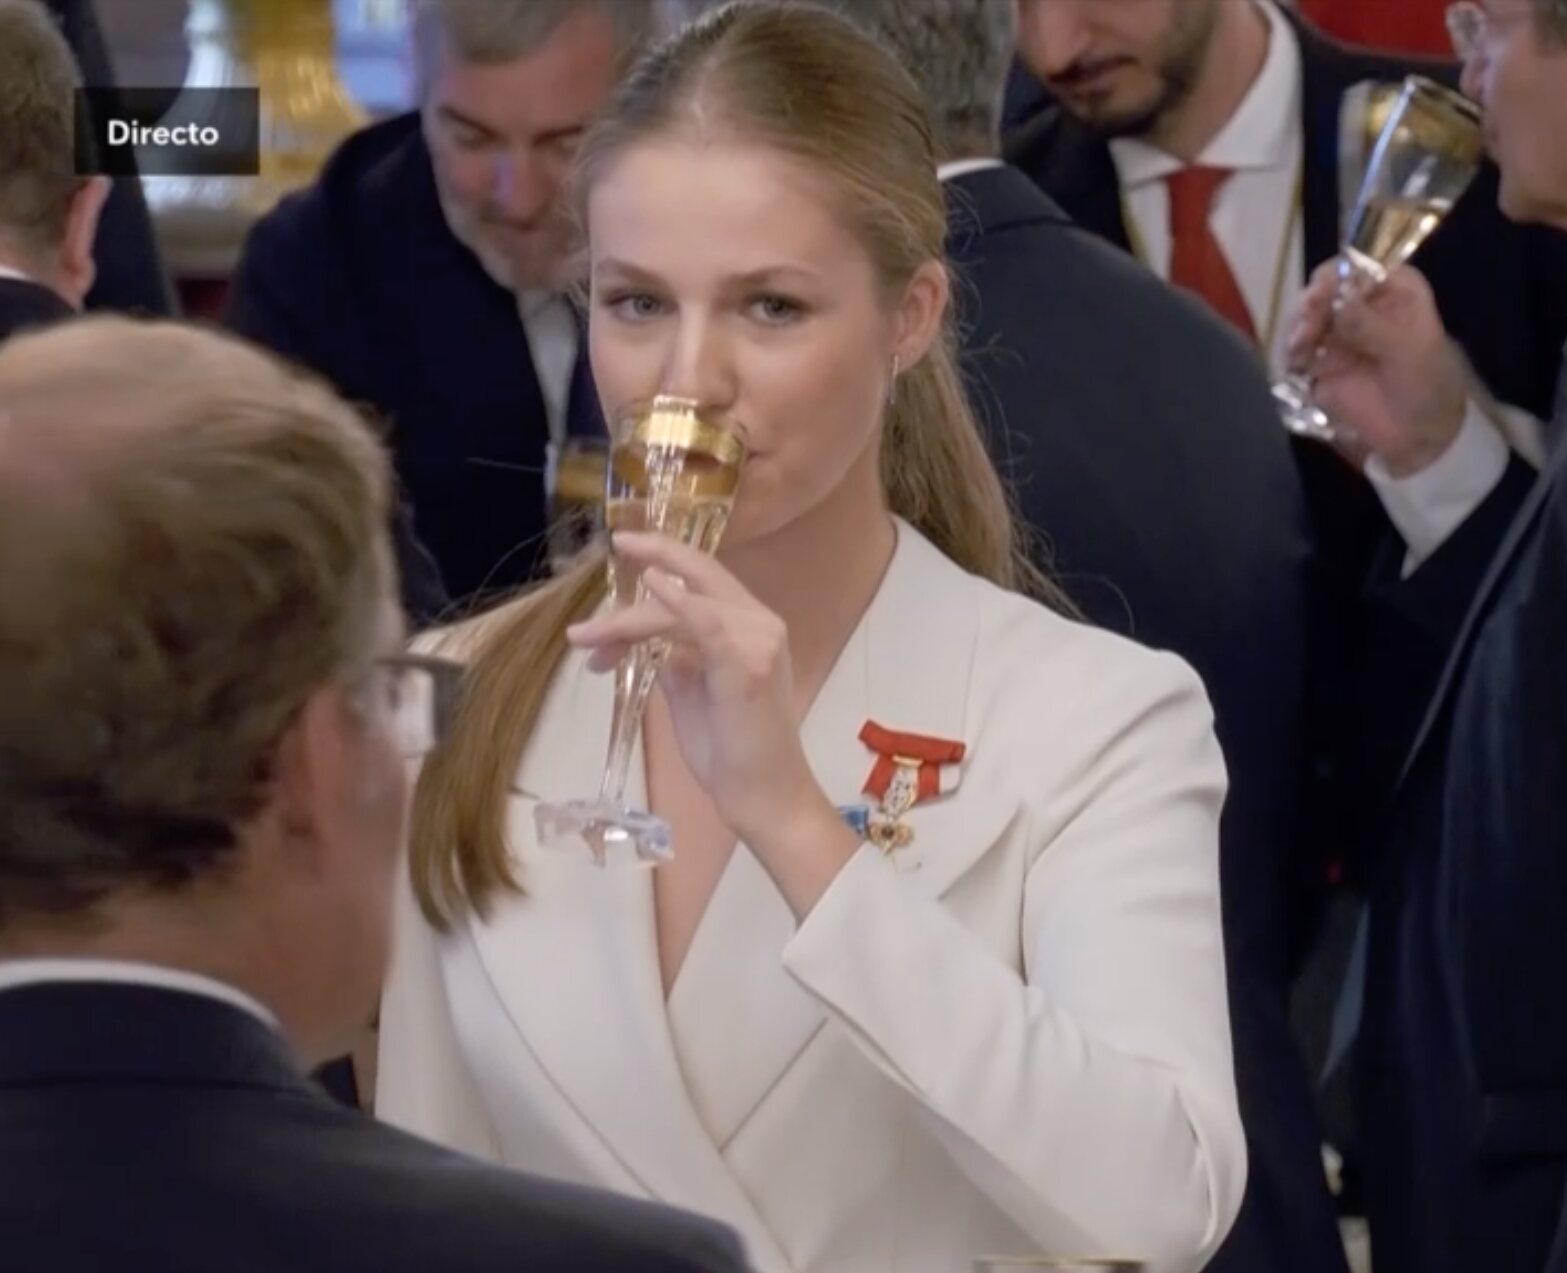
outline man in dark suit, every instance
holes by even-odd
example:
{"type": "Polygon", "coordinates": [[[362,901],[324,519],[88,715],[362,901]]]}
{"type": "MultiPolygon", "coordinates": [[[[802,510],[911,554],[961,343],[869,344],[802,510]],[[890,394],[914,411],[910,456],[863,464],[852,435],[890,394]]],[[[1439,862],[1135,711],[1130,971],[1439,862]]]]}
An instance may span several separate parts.
{"type": "MultiPolygon", "coordinates": [[[[98,266],[97,277],[85,300],[86,307],[166,316],[174,313],[175,303],[153,233],[151,217],[139,181],[133,176],[114,180],[99,222],[94,252],[98,266]]],[[[46,0],[80,67],[84,85],[111,94],[116,82],[92,0],[46,0]]]]}
{"type": "Polygon", "coordinates": [[[91,1273],[107,1268],[195,1273],[237,1266],[309,1272],[739,1273],[745,1265],[736,1238],[708,1220],[471,1161],[338,1106],[308,1080],[303,1066],[342,1053],[370,1019],[385,973],[408,815],[406,764],[436,744],[455,670],[404,654],[387,530],[392,484],[386,456],[354,410],[323,385],[239,340],[177,324],[90,316],[13,338],[0,352],[0,804],[0,1221],[6,1269],[91,1273]]]}
{"type": "MultiPolygon", "coordinates": [[[[1446,339],[1430,285],[1405,270],[1369,299],[1332,316],[1332,279],[1319,276],[1294,342],[1295,364],[1318,371],[1320,400],[1377,458],[1368,471],[1402,535],[1400,602],[1426,657],[1445,651],[1446,664],[1404,761],[1387,817],[1387,849],[1375,865],[1358,1043],[1368,1214],[1377,1273],[1562,1273],[1567,1264],[1567,1014],[1560,979],[1567,960],[1567,395],[1564,376],[1540,473],[1510,449],[1455,346],[1446,339]],[[1428,517],[1408,490],[1437,483],[1452,491],[1444,518],[1428,517]],[[1446,542],[1461,535],[1486,542],[1492,551],[1446,554],[1446,542]],[[1452,479],[1465,470],[1484,478],[1465,492],[1452,479]],[[1311,355],[1325,337],[1330,346],[1321,361],[1311,355]]],[[[1567,123],[1567,0],[1498,0],[1460,14],[1469,53],[1464,86],[1485,108],[1487,137],[1501,171],[1500,208],[1509,218],[1567,228],[1567,166],[1559,140],[1567,123]]]]}
{"type": "MultiPolygon", "coordinates": [[[[1136,248],[1159,273],[1204,295],[1259,343],[1273,370],[1282,372],[1287,325],[1305,276],[1339,250],[1342,212],[1354,195],[1365,138],[1358,86],[1418,72],[1453,80],[1457,67],[1346,48],[1268,0],[1156,0],[1132,6],[1070,0],[1021,0],[1020,54],[1057,103],[1009,138],[1006,153],[1079,223],[1124,250],[1136,248]],[[1205,171],[1220,183],[1204,209],[1191,179],[1205,171]]],[[[1365,829],[1376,800],[1391,783],[1442,659],[1412,654],[1397,668],[1398,695],[1381,694],[1378,714],[1367,714],[1359,667],[1380,648],[1422,648],[1383,589],[1394,557],[1390,524],[1353,467],[1321,444],[1300,441],[1295,448],[1314,523],[1321,590],[1311,640],[1324,672],[1315,701],[1323,715],[1313,762],[1324,783],[1314,808],[1337,808],[1337,851],[1365,829]],[[1343,739],[1353,739],[1354,758],[1340,754],[1343,739]]],[[[1488,167],[1415,259],[1432,283],[1445,324],[1494,394],[1539,416],[1548,413],[1567,321],[1567,244],[1551,230],[1510,225],[1496,213],[1497,171],[1488,167]]],[[[1465,553],[1462,539],[1443,552],[1465,553]]]]}
{"type": "Polygon", "coordinates": [[[546,457],[566,436],[604,432],[574,309],[566,299],[575,247],[564,187],[575,142],[600,109],[649,22],[646,0],[499,0],[488,6],[429,0],[414,14],[420,111],[373,126],[346,141],[310,189],[290,198],[254,228],[232,286],[227,320],[239,330],[323,373],[349,398],[369,403],[386,421],[398,468],[425,538],[454,597],[464,600],[534,578],[543,564],[546,457]]]}
{"type": "MultiPolygon", "coordinates": [[[[0,243],[0,342],[21,329],[70,317],[100,295],[104,306],[151,310],[158,300],[147,266],[157,258],[144,256],[133,217],[106,237],[103,218],[111,216],[115,197],[108,177],[80,177],[73,170],[72,127],[73,93],[79,78],[69,46],[33,0],[5,0],[0,7],[0,243]],[[99,253],[108,250],[112,263],[105,272],[99,253]],[[100,293],[106,272],[112,285],[106,296],[100,293]]],[[[433,621],[448,605],[436,566],[416,538],[406,507],[396,507],[393,524],[405,608],[416,626],[433,621]]]]}
{"type": "Polygon", "coordinates": [[[1310,1086],[1286,1024],[1286,899],[1293,890],[1303,767],[1308,524],[1285,433],[1277,427],[1265,377],[1248,349],[1206,309],[1075,225],[1019,171],[996,160],[1002,91],[1015,31],[1011,6],[984,0],[841,0],[841,11],[868,24],[899,54],[925,92],[943,159],[965,369],[993,451],[1050,570],[1091,621],[1187,658],[1205,679],[1231,779],[1221,838],[1222,891],[1237,1079],[1249,1150],[1248,1191],[1239,1219],[1211,1268],[1226,1273],[1328,1273],[1345,1262],[1322,1167],[1310,1086]]]}

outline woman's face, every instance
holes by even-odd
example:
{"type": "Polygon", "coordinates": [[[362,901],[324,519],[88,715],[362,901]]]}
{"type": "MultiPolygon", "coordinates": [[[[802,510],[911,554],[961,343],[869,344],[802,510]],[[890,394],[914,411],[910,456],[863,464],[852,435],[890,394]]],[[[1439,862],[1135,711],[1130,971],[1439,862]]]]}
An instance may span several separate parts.
{"type": "Polygon", "coordinates": [[[634,145],[605,169],[590,192],[586,213],[591,257],[591,355],[596,384],[609,418],[634,401],[661,393],[694,399],[715,416],[743,424],[751,449],[727,538],[730,545],[769,535],[804,515],[848,484],[859,499],[879,500],[877,466],[882,410],[891,384],[894,355],[905,370],[923,354],[937,328],[946,296],[944,273],[932,262],[900,298],[889,301],[865,249],[842,222],[825,180],[793,157],[754,147],[667,139],[634,145]]]}

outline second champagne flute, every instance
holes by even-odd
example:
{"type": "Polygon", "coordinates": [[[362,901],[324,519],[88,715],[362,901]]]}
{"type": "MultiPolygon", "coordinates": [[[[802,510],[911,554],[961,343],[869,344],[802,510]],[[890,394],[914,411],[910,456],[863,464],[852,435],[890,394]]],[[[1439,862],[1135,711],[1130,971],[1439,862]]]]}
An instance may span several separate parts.
{"type": "MultiPolygon", "coordinates": [[[[1337,307],[1373,289],[1413,255],[1445,218],[1475,176],[1484,154],[1480,109],[1471,100],[1428,79],[1410,75],[1389,114],[1367,168],[1338,262],[1337,307]]],[[[1294,434],[1331,442],[1340,432],[1313,399],[1314,381],[1309,374],[1295,373],[1272,388],[1283,424],[1294,434]]]]}
{"type": "MultiPolygon", "coordinates": [[[[662,395],[620,414],[612,431],[612,445],[606,478],[605,519],[608,530],[658,531],[709,554],[716,551],[729,518],[747,449],[743,427],[705,415],[697,402],[662,395]]],[[[625,788],[649,696],[669,645],[653,640],[636,644],[622,659],[615,672],[614,707],[606,762],[597,798],[539,805],[534,814],[539,840],[545,847],[586,853],[599,865],[654,865],[673,856],[669,825],[648,811],[630,809],[625,802],[625,788]]],[[[612,549],[607,566],[612,604],[625,608],[647,599],[641,567],[616,558],[612,549]]]]}

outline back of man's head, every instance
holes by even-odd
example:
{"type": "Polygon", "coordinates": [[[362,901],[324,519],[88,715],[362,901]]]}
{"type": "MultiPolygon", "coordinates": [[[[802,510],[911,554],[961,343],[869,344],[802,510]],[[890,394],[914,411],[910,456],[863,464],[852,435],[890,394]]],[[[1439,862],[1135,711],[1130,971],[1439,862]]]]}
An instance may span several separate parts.
{"type": "Polygon", "coordinates": [[[264,998],[304,1042],[318,1042],[372,1002],[384,957],[385,904],[402,837],[402,765],[370,700],[376,661],[400,643],[388,542],[389,472],[382,449],[354,412],[325,388],[232,338],[175,324],[86,317],[0,346],[0,732],[0,952],[147,956],[226,978],[264,998]],[[332,962],[320,979],[345,981],[340,1002],[281,1002],[268,988],[298,958],[332,962]]]}
{"type": "Polygon", "coordinates": [[[75,173],[73,116],[75,92],[81,78],[69,46],[38,0],[0,0],[0,263],[30,275],[78,307],[93,281],[92,244],[108,184],[104,178],[85,179],[75,173]]]}
{"type": "Polygon", "coordinates": [[[943,161],[994,156],[999,152],[1002,104],[1017,37],[1016,14],[1012,0],[811,0],[815,3],[838,11],[887,44],[921,88],[935,133],[938,154],[943,161]]]}

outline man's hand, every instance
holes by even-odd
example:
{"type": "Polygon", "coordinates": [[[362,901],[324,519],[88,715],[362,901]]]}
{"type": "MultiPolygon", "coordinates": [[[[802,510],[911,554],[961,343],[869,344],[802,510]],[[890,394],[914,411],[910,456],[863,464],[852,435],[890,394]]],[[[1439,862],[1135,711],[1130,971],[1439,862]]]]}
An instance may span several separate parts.
{"type": "Polygon", "coordinates": [[[1379,457],[1391,476],[1405,478],[1429,466],[1452,444],[1463,422],[1469,393],[1469,375],[1465,358],[1446,334],[1428,284],[1415,269],[1402,267],[1366,296],[1336,305],[1339,265],[1330,261],[1315,272],[1290,335],[1290,368],[1316,376],[1315,400],[1335,422],[1356,433],[1359,447],[1379,457]]]}

